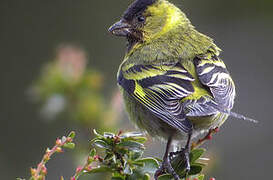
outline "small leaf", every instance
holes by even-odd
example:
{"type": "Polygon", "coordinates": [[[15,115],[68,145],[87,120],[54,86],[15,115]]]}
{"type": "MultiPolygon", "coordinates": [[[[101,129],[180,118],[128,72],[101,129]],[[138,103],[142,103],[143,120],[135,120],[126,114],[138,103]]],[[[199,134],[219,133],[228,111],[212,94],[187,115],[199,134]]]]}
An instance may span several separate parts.
{"type": "Polygon", "coordinates": [[[192,163],[199,159],[204,153],[205,151],[205,149],[201,148],[199,149],[195,149],[190,152],[190,163],[192,163]]]}
{"type": "Polygon", "coordinates": [[[108,149],[112,149],[111,148],[105,141],[97,139],[97,140],[94,141],[94,145],[100,148],[108,149]]]}
{"type": "Polygon", "coordinates": [[[202,170],[203,169],[202,166],[195,165],[191,165],[191,168],[189,173],[187,174],[191,175],[195,175],[199,174],[202,170]]]}
{"type": "Polygon", "coordinates": [[[106,161],[110,160],[114,158],[114,154],[110,153],[108,153],[104,158],[105,162],[106,161]]]}
{"type": "Polygon", "coordinates": [[[75,144],[73,143],[68,143],[64,144],[64,147],[70,149],[74,149],[75,148],[75,144]]]}
{"type": "Polygon", "coordinates": [[[128,163],[125,163],[124,173],[128,175],[131,175],[133,172],[128,163]]]}
{"type": "Polygon", "coordinates": [[[127,137],[129,138],[124,138],[124,140],[130,140],[138,142],[143,144],[144,143],[148,140],[147,139],[146,137],[127,137]]]}
{"type": "Polygon", "coordinates": [[[104,132],[104,137],[107,138],[112,138],[116,135],[115,134],[108,132],[104,132]]]}
{"type": "Polygon", "coordinates": [[[101,134],[97,133],[98,132],[94,129],[93,128],[93,133],[98,137],[103,137],[101,134]]]}
{"type": "Polygon", "coordinates": [[[119,177],[112,177],[111,180],[125,180],[125,178],[119,177]]]}
{"type": "Polygon", "coordinates": [[[96,154],[96,149],[94,148],[90,151],[89,155],[90,157],[94,157],[96,154]]]}
{"type": "Polygon", "coordinates": [[[174,178],[172,176],[168,174],[165,174],[160,176],[159,175],[158,180],[171,180],[174,178]]]}
{"type": "Polygon", "coordinates": [[[120,143],[117,145],[117,146],[121,148],[125,148],[133,151],[139,151],[144,150],[144,145],[140,143],[133,141],[125,141],[120,143]]]}
{"type": "Polygon", "coordinates": [[[76,133],[73,131],[71,131],[68,136],[69,137],[73,139],[75,138],[76,133]]]}
{"type": "Polygon", "coordinates": [[[199,162],[195,162],[190,165],[196,165],[199,166],[204,167],[208,164],[201,163],[199,162]]]}
{"type": "Polygon", "coordinates": [[[87,172],[91,174],[92,173],[96,173],[109,172],[113,172],[112,168],[110,168],[106,166],[102,166],[100,167],[94,168],[91,170],[87,172]]]}
{"type": "Polygon", "coordinates": [[[150,175],[146,173],[144,176],[143,180],[150,180],[150,175]]]}
{"type": "Polygon", "coordinates": [[[120,172],[115,171],[114,173],[113,171],[112,178],[111,180],[125,180],[126,178],[126,176],[119,173],[120,172]]]}
{"type": "Polygon", "coordinates": [[[151,174],[155,173],[155,171],[159,168],[159,164],[157,160],[153,158],[144,158],[135,162],[143,163],[144,165],[143,167],[139,168],[139,170],[145,173],[151,173],[151,174]]]}
{"type": "Polygon", "coordinates": [[[113,155],[113,159],[112,159],[115,164],[116,164],[117,160],[117,159],[116,155],[113,155]]]}
{"type": "Polygon", "coordinates": [[[197,179],[200,180],[204,180],[204,177],[206,177],[202,174],[198,176],[197,179]]]}
{"type": "Polygon", "coordinates": [[[134,137],[138,137],[143,136],[143,134],[139,132],[126,132],[128,133],[124,133],[119,137],[123,138],[134,137]]]}
{"type": "Polygon", "coordinates": [[[142,151],[136,152],[131,151],[130,154],[131,152],[130,156],[131,154],[130,158],[133,160],[136,160],[140,158],[143,154],[143,152],[142,151]]]}

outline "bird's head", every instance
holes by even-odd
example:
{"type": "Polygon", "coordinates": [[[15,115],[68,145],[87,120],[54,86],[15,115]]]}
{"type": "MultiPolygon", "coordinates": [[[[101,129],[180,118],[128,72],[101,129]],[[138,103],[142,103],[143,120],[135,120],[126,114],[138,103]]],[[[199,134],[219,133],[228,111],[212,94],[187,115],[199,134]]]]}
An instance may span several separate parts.
{"type": "Polygon", "coordinates": [[[135,44],[140,43],[146,43],[159,38],[164,37],[169,34],[168,32],[178,28],[181,30],[185,29],[190,26],[189,20],[186,17],[177,7],[165,0],[135,0],[124,13],[121,19],[109,28],[109,32],[110,32],[114,35],[119,36],[126,37],[128,41],[128,49],[132,48],[135,44]]]}

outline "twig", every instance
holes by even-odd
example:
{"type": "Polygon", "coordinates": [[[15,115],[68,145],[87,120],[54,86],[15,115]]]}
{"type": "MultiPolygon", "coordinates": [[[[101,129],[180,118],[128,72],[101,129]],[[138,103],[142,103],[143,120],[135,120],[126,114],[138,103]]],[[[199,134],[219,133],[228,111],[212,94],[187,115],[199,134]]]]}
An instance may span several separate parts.
{"type": "Polygon", "coordinates": [[[72,142],[75,135],[75,133],[73,132],[71,132],[68,137],[63,136],[62,139],[57,138],[55,145],[52,149],[47,148],[46,152],[43,157],[40,163],[38,164],[36,169],[32,168],[31,169],[31,178],[34,180],[45,180],[45,176],[47,175],[47,171],[46,164],[50,159],[53,154],[63,152],[62,148],[64,147],[73,148],[74,144],[72,142]]]}

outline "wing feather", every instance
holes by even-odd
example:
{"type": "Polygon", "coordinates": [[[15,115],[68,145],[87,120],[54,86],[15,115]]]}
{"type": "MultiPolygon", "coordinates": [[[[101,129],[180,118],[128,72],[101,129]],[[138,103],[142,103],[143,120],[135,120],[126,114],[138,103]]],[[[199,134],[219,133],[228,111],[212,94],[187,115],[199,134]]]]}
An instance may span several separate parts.
{"type": "Polygon", "coordinates": [[[155,115],[170,125],[174,127],[179,129],[184,132],[189,132],[192,128],[190,123],[185,119],[185,115],[183,111],[183,107],[181,101],[185,97],[193,93],[194,90],[191,82],[195,80],[189,72],[179,63],[175,64],[176,65],[171,64],[157,65],[136,65],[131,67],[126,70],[121,70],[118,79],[119,85],[123,87],[127,93],[133,97],[139,102],[143,105],[155,115]],[[129,87],[128,84],[132,84],[129,87]]]}
{"type": "Polygon", "coordinates": [[[211,54],[207,56],[202,58],[196,57],[194,60],[196,71],[199,81],[207,88],[211,91],[212,97],[206,96],[199,98],[201,99],[193,100],[196,102],[187,102],[187,105],[188,111],[187,115],[192,116],[205,116],[214,114],[220,111],[221,112],[229,113],[232,108],[234,103],[235,93],[235,87],[232,79],[223,61],[216,56],[211,56],[211,54]]]}

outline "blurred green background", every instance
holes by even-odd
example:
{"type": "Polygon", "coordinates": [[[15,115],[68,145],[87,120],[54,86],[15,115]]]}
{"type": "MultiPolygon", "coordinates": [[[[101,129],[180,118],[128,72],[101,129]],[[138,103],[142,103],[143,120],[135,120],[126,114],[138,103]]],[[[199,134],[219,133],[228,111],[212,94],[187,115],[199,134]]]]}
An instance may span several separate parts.
{"type": "MultiPolygon", "coordinates": [[[[46,120],[41,114],[41,106],[33,102],[29,94],[29,89],[41,74],[41,69],[56,56],[56,49],[60,44],[67,43],[78,44],[86,51],[89,60],[88,67],[102,74],[103,91],[100,92],[106,102],[111,100],[116,90],[116,73],[125,51],[125,40],[111,36],[107,31],[108,27],[118,19],[131,1],[119,0],[110,1],[106,0],[72,0],[39,1],[35,0],[16,1],[12,0],[0,0],[0,7],[0,77],[1,81],[0,88],[0,165],[1,179],[12,179],[29,176],[29,168],[34,166],[39,162],[46,147],[53,145],[55,138],[73,130],[81,132],[77,138],[83,140],[87,143],[90,138],[89,130],[95,128],[80,125],[73,121],[67,121],[67,117],[63,116],[53,121],[46,120]]],[[[254,124],[230,118],[222,127],[219,134],[215,138],[205,146],[210,148],[213,168],[210,174],[218,180],[243,179],[270,179],[273,159],[272,151],[273,147],[272,133],[273,123],[271,119],[273,78],[272,68],[273,34],[273,0],[230,0],[226,1],[208,0],[173,0],[188,16],[197,29],[215,39],[216,43],[223,51],[221,56],[227,65],[237,85],[237,96],[234,111],[242,113],[259,120],[260,124],[254,124]]],[[[48,179],[58,179],[62,175],[69,177],[73,174],[75,167],[74,160],[69,152],[56,156],[48,165],[48,179]]],[[[152,150],[148,145],[147,155],[160,156],[162,152],[156,152],[165,148],[161,142],[153,142],[152,150]]],[[[126,117],[123,113],[122,117],[126,117]]]]}

